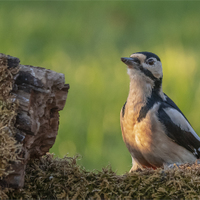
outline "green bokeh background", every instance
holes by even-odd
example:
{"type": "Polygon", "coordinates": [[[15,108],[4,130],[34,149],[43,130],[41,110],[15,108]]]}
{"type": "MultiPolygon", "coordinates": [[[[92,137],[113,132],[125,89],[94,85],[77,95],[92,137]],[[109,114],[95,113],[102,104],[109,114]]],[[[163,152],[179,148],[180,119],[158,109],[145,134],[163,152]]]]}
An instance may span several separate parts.
{"type": "Polygon", "coordinates": [[[163,64],[164,79],[163,88],[164,92],[174,100],[189,120],[198,134],[200,133],[200,23],[200,2],[174,1],[73,1],[13,1],[9,2],[0,2],[0,52],[20,58],[22,64],[27,64],[44,67],[65,74],[66,82],[70,84],[70,88],[65,108],[60,113],[60,125],[58,134],[55,144],[51,150],[55,155],[62,157],[67,154],[73,157],[76,153],[83,155],[79,163],[89,170],[101,168],[109,164],[119,174],[123,174],[131,168],[131,157],[122,140],[119,119],[120,110],[127,98],[129,86],[129,78],[126,72],[126,66],[120,61],[120,57],[127,56],[138,51],[150,51],[155,53],[160,57],[163,64]]]}

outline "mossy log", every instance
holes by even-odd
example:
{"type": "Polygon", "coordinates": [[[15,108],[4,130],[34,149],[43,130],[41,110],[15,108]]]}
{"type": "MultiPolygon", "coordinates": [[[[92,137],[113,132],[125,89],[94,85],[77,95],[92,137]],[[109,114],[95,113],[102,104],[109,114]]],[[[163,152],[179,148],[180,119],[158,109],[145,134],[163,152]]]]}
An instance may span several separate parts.
{"type": "Polygon", "coordinates": [[[64,76],[42,68],[20,65],[19,59],[1,54],[0,55],[0,181],[0,199],[200,199],[200,166],[198,163],[192,164],[187,164],[179,166],[175,165],[167,170],[161,169],[149,169],[139,170],[131,173],[127,173],[121,176],[116,174],[109,166],[99,171],[95,170],[87,171],[84,167],[77,165],[77,156],[74,157],[54,158],[52,154],[46,153],[54,143],[58,128],[58,111],[64,107],[69,85],[64,84],[64,76]],[[4,186],[9,186],[22,187],[24,183],[24,187],[16,189],[4,186]]]}
{"type": "Polygon", "coordinates": [[[39,67],[35,67],[28,65],[21,65],[19,59],[17,58],[0,54],[0,69],[5,69],[7,76],[3,77],[3,81],[0,81],[0,98],[2,101],[9,102],[6,100],[10,99],[11,103],[15,102],[15,109],[11,110],[14,114],[14,120],[11,125],[6,124],[6,127],[13,132],[11,135],[15,141],[15,145],[19,145],[16,151],[17,156],[15,160],[10,160],[9,163],[10,167],[4,170],[9,170],[13,171],[9,175],[5,176],[1,182],[1,185],[15,187],[23,187],[24,183],[24,178],[27,161],[31,158],[38,158],[46,154],[53,145],[55,141],[59,124],[59,111],[63,109],[65,104],[69,88],[69,84],[65,84],[64,74],[54,72],[54,71],[39,67]],[[4,86],[5,82],[8,86],[6,91],[4,86]],[[11,77],[8,81],[7,77],[11,77]],[[14,73],[10,72],[14,71],[14,73]]]}
{"type": "Polygon", "coordinates": [[[33,159],[28,162],[26,170],[25,183],[23,188],[17,190],[10,188],[0,189],[0,199],[81,199],[128,199],[200,199],[200,189],[199,185],[200,181],[200,168],[199,164],[187,164],[179,166],[176,165],[172,168],[166,170],[159,168],[155,170],[149,169],[140,170],[122,175],[118,175],[112,170],[110,166],[106,167],[99,171],[95,170],[89,171],[77,164],[77,160],[81,158],[77,156],[72,157],[54,158],[52,154],[48,154],[38,159],[33,159]]]}

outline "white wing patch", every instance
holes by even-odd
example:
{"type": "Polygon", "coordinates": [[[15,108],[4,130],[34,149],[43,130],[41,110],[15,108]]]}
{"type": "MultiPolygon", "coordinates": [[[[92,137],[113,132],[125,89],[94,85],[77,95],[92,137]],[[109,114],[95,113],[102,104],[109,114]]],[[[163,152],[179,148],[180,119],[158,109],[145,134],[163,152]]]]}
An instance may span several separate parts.
{"type": "Polygon", "coordinates": [[[190,132],[196,139],[200,141],[200,138],[199,137],[193,129],[188,122],[180,112],[175,109],[171,108],[164,108],[164,110],[170,118],[174,124],[175,124],[181,128],[182,130],[190,132]]]}

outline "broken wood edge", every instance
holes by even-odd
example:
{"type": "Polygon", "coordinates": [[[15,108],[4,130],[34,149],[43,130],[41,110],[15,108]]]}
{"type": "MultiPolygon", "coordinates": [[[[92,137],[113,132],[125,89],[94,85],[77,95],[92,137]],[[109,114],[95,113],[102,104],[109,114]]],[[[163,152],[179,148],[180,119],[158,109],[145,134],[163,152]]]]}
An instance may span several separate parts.
{"type": "Polygon", "coordinates": [[[69,88],[69,84],[65,84],[64,75],[44,68],[25,65],[20,65],[20,60],[17,58],[0,54],[0,117],[3,115],[4,111],[2,106],[6,104],[11,110],[13,115],[5,122],[10,121],[6,124],[0,123],[0,152],[2,152],[2,156],[0,158],[0,186],[7,187],[18,188],[23,187],[24,183],[25,171],[27,162],[31,159],[38,158],[46,154],[53,145],[55,141],[58,130],[59,120],[59,116],[58,112],[64,108],[69,88]],[[5,160],[3,156],[9,157],[5,152],[9,153],[10,149],[12,152],[12,159],[5,160]],[[5,132],[7,137],[6,144],[1,136],[1,130],[5,132]],[[12,145],[7,144],[11,139],[12,145]],[[8,150],[4,150],[6,146],[8,150]],[[6,133],[5,130],[9,130],[6,133]],[[4,149],[2,144],[4,144],[4,149]]]}

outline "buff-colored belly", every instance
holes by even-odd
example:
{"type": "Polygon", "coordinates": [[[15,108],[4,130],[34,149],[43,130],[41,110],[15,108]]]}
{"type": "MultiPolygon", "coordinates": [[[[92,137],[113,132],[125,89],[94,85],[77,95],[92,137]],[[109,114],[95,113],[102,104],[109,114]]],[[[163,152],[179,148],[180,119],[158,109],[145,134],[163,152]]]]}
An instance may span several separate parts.
{"type": "Polygon", "coordinates": [[[135,158],[136,162],[141,165],[145,167],[161,167],[165,164],[182,163],[193,163],[196,159],[194,155],[186,149],[181,146],[177,144],[173,141],[166,135],[165,130],[161,123],[158,121],[155,110],[150,110],[142,121],[133,123],[130,119],[124,118],[123,123],[123,137],[127,147],[131,154],[133,158],[135,158]]]}

